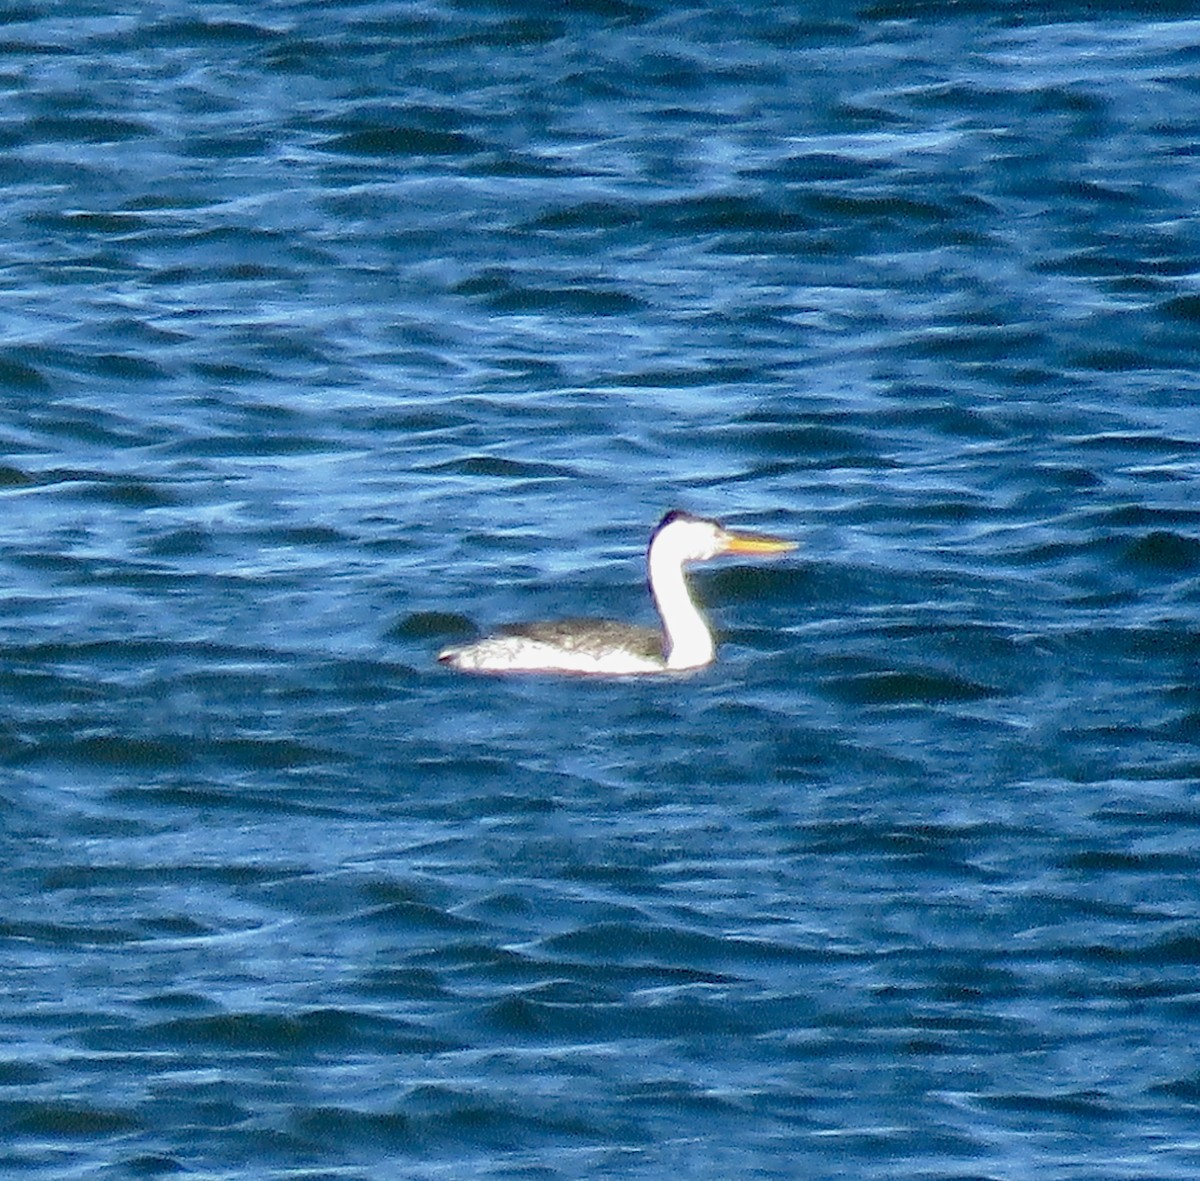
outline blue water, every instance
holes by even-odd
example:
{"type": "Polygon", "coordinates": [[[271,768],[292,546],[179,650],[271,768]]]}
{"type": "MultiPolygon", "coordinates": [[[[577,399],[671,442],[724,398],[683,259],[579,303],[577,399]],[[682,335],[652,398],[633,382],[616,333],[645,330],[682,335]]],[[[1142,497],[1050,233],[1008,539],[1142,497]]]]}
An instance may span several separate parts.
{"type": "Polygon", "coordinates": [[[671,5],[654,0],[591,0],[578,4],[312,2],[110,5],[34,1],[0,8],[0,578],[0,1173],[27,1178],[745,1178],[1191,1180],[1200,1170],[1200,89],[1200,25],[1186,4],[671,5]],[[434,664],[440,645],[505,620],[597,612],[649,621],[640,556],[650,527],[672,506],[795,537],[804,548],[783,562],[705,568],[694,580],[723,637],[719,663],[693,677],[648,682],[468,678],[434,664]]]}

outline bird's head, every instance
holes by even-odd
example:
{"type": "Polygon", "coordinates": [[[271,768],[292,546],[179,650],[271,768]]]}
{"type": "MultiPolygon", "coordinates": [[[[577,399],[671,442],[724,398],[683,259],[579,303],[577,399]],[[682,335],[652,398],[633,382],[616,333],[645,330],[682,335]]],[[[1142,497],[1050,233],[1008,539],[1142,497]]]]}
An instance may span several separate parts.
{"type": "Polygon", "coordinates": [[[650,541],[651,556],[669,557],[679,563],[708,560],[726,554],[766,556],[787,552],[797,548],[796,542],[763,534],[733,531],[712,520],[701,518],[680,510],[674,510],[666,514],[654,531],[650,541]]]}

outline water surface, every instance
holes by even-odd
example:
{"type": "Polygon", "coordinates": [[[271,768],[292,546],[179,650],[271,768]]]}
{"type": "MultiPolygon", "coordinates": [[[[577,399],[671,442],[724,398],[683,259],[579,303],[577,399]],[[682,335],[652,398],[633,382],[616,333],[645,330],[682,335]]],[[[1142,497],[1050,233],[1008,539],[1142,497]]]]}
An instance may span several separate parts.
{"type": "Polygon", "coordinates": [[[12,5],[0,15],[4,219],[0,364],[1,861],[0,1161],[11,1176],[370,1178],[1190,1178],[1196,1174],[1198,881],[1200,315],[1196,82],[1200,26],[1184,6],[738,5],[721,11],[615,0],[567,6],[279,2],[248,9],[161,1],[122,16],[90,3],[12,5]],[[795,537],[804,548],[782,563],[706,568],[695,581],[723,637],[719,664],[685,679],[599,682],[459,677],[433,663],[440,644],[505,620],[596,612],[649,621],[641,554],[650,528],[672,506],[795,537]]]}

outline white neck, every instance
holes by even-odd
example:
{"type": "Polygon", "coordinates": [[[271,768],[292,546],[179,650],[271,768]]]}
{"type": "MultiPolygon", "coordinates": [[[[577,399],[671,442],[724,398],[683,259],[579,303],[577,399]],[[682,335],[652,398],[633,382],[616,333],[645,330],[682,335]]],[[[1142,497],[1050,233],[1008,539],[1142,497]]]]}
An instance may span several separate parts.
{"type": "Polygon", "coordinates": [[[684,669],[700,667],[711,663],[715,654],[713,639],[707,623],[692,599],[684,577],[682,561],[673,553],[652,544],[648,558],[650,589],[662,621],[666,639],[665,652],[667,667],[671,669],[684,669]]]}

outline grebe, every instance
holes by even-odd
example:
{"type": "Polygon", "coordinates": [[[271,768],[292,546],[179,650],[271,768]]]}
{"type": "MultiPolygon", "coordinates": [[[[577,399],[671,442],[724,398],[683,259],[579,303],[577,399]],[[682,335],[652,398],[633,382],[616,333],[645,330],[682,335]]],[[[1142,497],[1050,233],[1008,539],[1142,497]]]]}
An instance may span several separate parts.
{"type": "Polygon", "coordinates": [[[684,671],[705,666],[713,661],[716,649],[708,623],[692,599],[684,575],[684,564],[711,559],[724,554],[773,555],[796,549],[796,543],[767,535],[733,532],[714,522],[678,510],[667,513],[652,534],[647,552],[648,584],[662,623],[659,629],[639,627],[609,620],[572,619],[507,627],[495,634],[466,645],[448,647],[438,654],[438,661],[460,670],[475,672],[560,672],[599,675],[631,675],[684,671]]]}

